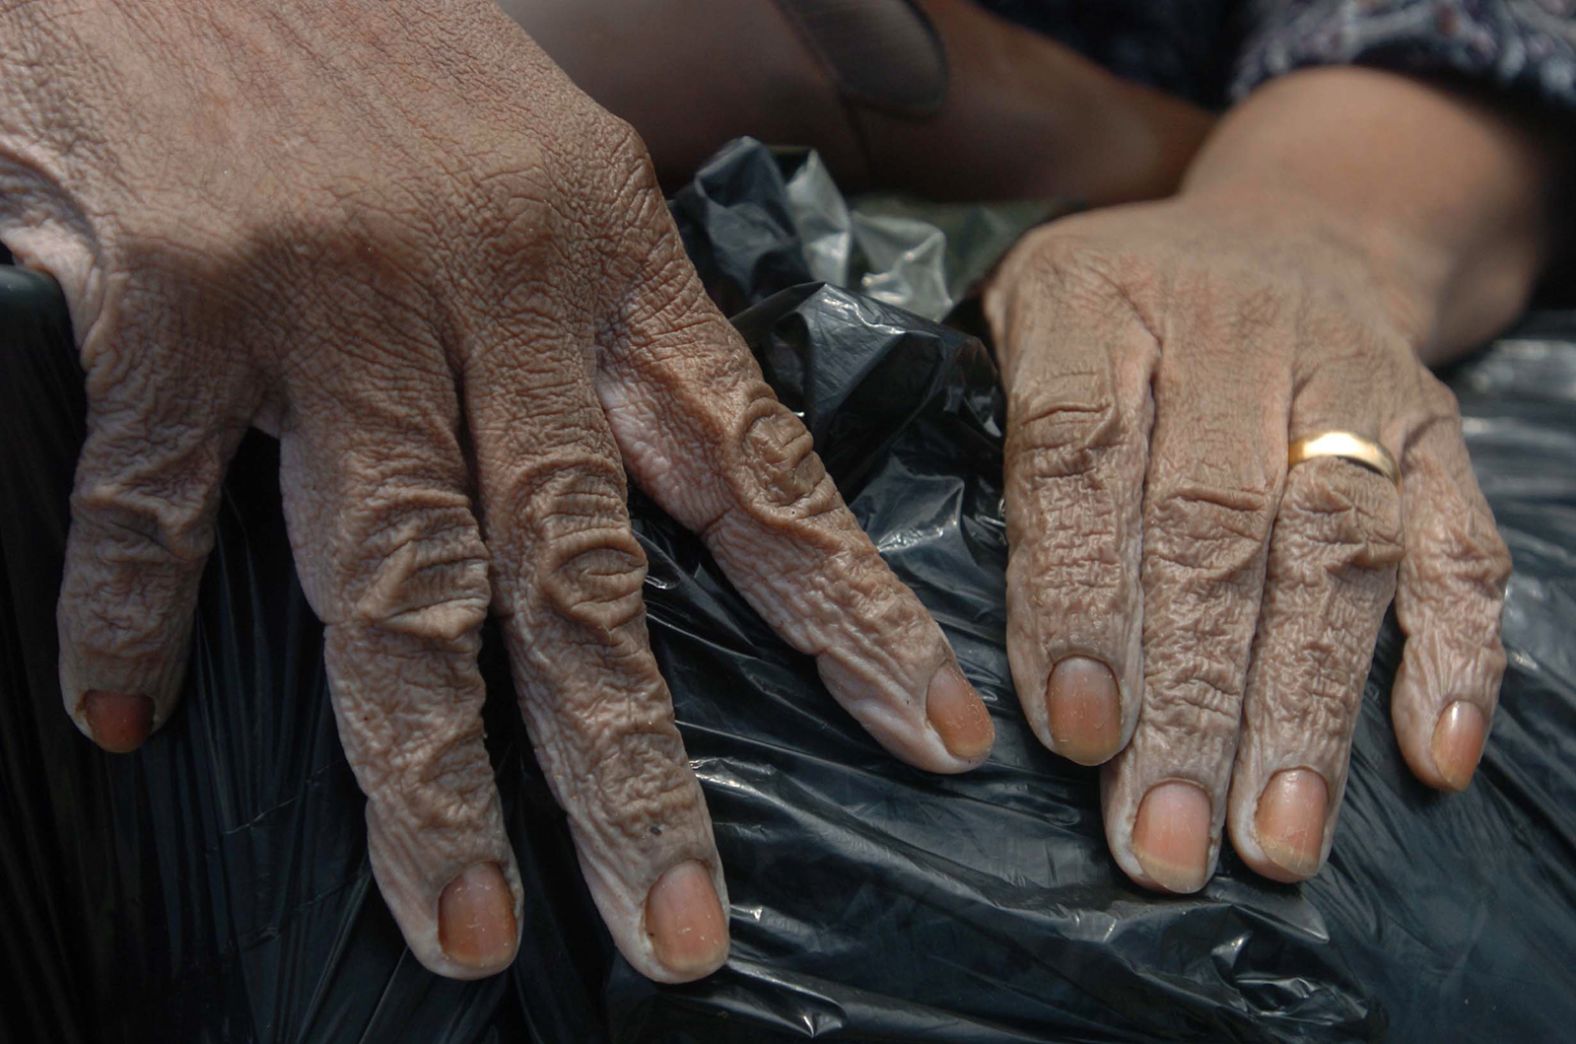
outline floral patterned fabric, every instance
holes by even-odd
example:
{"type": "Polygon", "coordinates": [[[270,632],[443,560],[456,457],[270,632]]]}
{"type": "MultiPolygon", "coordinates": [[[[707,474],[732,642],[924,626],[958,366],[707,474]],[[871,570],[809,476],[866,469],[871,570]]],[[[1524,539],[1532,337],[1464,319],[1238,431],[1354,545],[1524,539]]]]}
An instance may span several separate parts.
{"type": "Polygon", "coordinates": [[[997,13],[1050,34],[1120,74],[1208,105],[1222,106],[1268,79],[1302,67],[1333,64],[1361,64],[1419,72],[1453,73],[1535,97],[1576,114],[1576,0],[1161,0],[979,0],[997,13]]]}
{"type": "Polygon", "coordinates": [[[1232,94],[1241,95],[1263,80],[1309,65],[1358,63],[1417,72],[1452,72],[1531,95],[1576,111],[1576,0],[1253,0],[1247,5],[1251,30],[1238,59],[1232,94]]]}

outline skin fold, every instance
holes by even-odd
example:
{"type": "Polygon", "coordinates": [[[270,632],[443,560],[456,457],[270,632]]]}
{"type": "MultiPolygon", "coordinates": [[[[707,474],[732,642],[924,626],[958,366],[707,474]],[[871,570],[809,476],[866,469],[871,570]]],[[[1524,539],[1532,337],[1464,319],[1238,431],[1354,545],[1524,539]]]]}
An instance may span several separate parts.
{"type": "Polygon", "coordinates": [[[248,425],[278,434],[285,515],[304,592],[325,625],[326,662],[340,737],[367,800],[368,843],[375,878],[416,958],[437,973],[467,979],[500,971],[515,955],[523,897],[482,737],[478,629],[489,612],[501,618],[521,705],[539,760],[569,820],[585,878],[618,947],[639,972],[668,982],[713,971],[727,955],[726,891],[707,813],[648,643],[641,592],[646,563],[625,514],[627,479],[703,538],[741,592],[793,647],[814,657],[830,691],[896,755],[930,771],[958,772],[981,762],[993,739],[989,718],[933,620],[888,570],[841,500],[796,417],[774,398],[742,341],[707,299],[674,230],[649,160],[633,130],[588,99],[488,0],[318,4],[0,2],[0,237],[21,262],[54,275],[68,297],[87,382],[88,433],[78,466],[58,619],[66,712],[107,750],[133,750],[176,711],[196,593],[226,465],[248,425]]]}
{"type": "Polygon", "coordinates": [[[1085,764],[1101,764],[1105,826],[1114,858],[1137,883],[1174,892],[1197,891],[1212,873],[1226,828],[1238,853],[1259,873],[1286,882],[1311,876],[1328,857],[1346,777],[1351,739],[1378,629],[1393,597],[1407,646],[1391,700],[1398,744],[1418,779],[1442,790],[1466,787],[1479,758],[1505,664],[1498,623],[1511,562],[1469,466],[1454,398],[1425,368],[1487,338],[1522,309],[1556,229],[1551,199],[1559,152],[1542,128],[1448,88],[1366,69],[1297,72],[1262,88],[1223,120],[1192,165],[1178,194],[1163,201],[1087,212],[1030,233],[1004,261],[985,297],[1008,388],[1009,654],[1025,715],[1046,746],[1085,764]],[[1330,430],[1347,430],[1385,445],[1402,469],[1400,486],[1361,466],[1330,457],[1286,467],[1289,440],[1330,430]]]}

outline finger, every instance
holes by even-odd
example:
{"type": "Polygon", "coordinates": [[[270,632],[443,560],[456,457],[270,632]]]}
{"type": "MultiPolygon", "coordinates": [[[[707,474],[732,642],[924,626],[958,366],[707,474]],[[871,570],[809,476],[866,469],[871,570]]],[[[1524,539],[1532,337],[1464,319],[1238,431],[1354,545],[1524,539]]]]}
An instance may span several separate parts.
{"type": "Polygon", "coordinates": [[[846,506],[816,454],[804,426],[774,395],[737,333],[706,300],[693,270],[679,254],[661,263],[628,307],[620,335],[609,342],[596,386],[635,482],[682,524],[698,533],[744,598],[791,647],[815,657],[819,673],[834,697],[888,750],[916,766],[938,772],[961,772],[983,761],[995,737],[986,707],[963,676],[943,634],[914,594],[894,576],[846,506]]]}
{"type": "Polygon", "coordinates": [[[1472,472],[1453,396],[1430,378],[1433,418],[1405,448],[1402,463],[1406,555],[1401,565],[1396,600],[1397,617],[1406,640],[1391,696],[1392,717],[1402,755],[1417,778],[1436,789],[1459,791],[1468,785],[1480,758],[1496,705],[1506,659],[1500,636],[1500,620],[1512,561],[1472,472]]]}
{"type": "MultiPolygon", "coordinates": [[[[1217,859],[1230,773],[1240,727],[1242,695],[1263,584],[1267,543],[1285,469],[1289,388],[1286,333],[1251,311],[1202,309],[1168,339],[1154,384],[1155,418],[1144,496],[1142,557],[1144,684],[1142,712],[1131,741],[1102,774],[1105,827],[1113,857],[1140,884],[1176,892],[1194,892],[1206,882],[1217,859]]],[[[1179,299],[1202,303],[1221,299],[1220,287],[1183,285],[1173,289],[1179,299]]]]}
{"type": "MultiPolygon", "coordinates": [[[[1338,458],[1317,458],[1290,469],[1268,554],[1264,593],[1245,696],[1243,730],[1231,782],[1229,822],[1234,848],[1255,871],[1282,882],[1312,877],[1327,857],[1346,781],[1351,741],[1378,632],[1394,591],[1396,567],[1402,551],[1399,496],[1390,479],[1338,458]]],[[[1322,424],[1310,430],[1328,430],[1334,425],[1322,424]]]]}
{"type": "MultiPolygon", "coordinates": [[[[78,462],[57,620],[61,644],[60,681],[67,710],[79,728],[107,751],[133,751],[168,720],[178,699],[187,663],[187,650],[200,577],[211,547],[222,476],[246,426],[244,398],[222,374],[201,371],[195,361],[176,357],[176,346],[197,343],[201,334],[167,318],[158,326],[133,319],[115,328],[107,319],[91,329],[82,346],[88,402],[88,434],[78,462]]],[[[140,302],[123,293],[105,313],[166,316],[156,302],[140,302]]]]}
{"type": "Polygon", "coordinates": [[[426,968],[451,978],[474,978],[498,972],[512,960],[517,946],[521,887],[504,828],[479,716],[485,695],[476,660],[489,599],[486,555],[470,505],[452,380],[440,353],[399,332],[361,351],[313,353],[293,380],[280,438],[285,513],[305,594],[324,623],[326,664],[341,740],[367,799],[368,848],[377,883],[414,955],[426,968]]]}
{"type": "Polygon", "coordinates": [[[1149,388],[1157,356],[1155,340],[1129,306],[1104,283],[1074,269],[1066,273],[1048,265],[1031,276],[1018,272],[1010,285],[1032,285],[1034,294],[992,295],[987,305],[1008,357],[1017,361],[1010,371],[1005,464],[1008,539],[1008,652],[1024,715],[1044,745],[1079,764],[1101,764],[1123,747],[1137,723],[1142,687],[1140,556],[1142,491],[1153,411],[1149,388]]]}
{"type": "MultiPolygon", "coordinates": [[[[545,775],[568,816],[584,877],[616,944],[635,969],[658,982],[696,979],[718,968],[727,955],[726,888],[704,800],[675,725],[670,697],[649,645],[641,590],[647,561],[629,526],[623,469],[595,392],[586,350],[596,334],[592,325],[514,318],[498,326],[498,337],[477,345],[466,365],[467,412],[475,446],[483,516],[495,579],[494,605],[503,622],[524,716],[545,775]]],[[[574,316],[584,307],[564,300],[546,310],[555,317],[574,316]]],[[[533,308],[507,309],[519,317],[542,313],[541,299],[533,308]]]]}

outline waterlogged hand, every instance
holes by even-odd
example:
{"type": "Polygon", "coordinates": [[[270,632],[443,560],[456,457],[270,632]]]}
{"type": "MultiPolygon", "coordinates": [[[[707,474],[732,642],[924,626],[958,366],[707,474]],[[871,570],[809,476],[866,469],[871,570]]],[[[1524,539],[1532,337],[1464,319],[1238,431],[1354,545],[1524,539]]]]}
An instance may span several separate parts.
{"type": "Polygon", "coordinates": [[[1498,628],[1509,558],[1470,470],[1453,396],[1424,368],[1362,253],[1286,215],[1296,204],[1273,196],[1268,207],[1184,196],[1168,202],[1086,213],[1031,233],[1006,260],[987,296],[987,312],[1003,357],[1008,396],[1007,470],[1009,653],[1026,718],[1046,746],[1082,764],[1101,764],[1106,835],[1117,863],[1139,884],[1181,893],[1201,889],[1214,869],[1224,829],[1253,870],[1282,882],[1310,877],[1328,856],[1347,776],[1350,744],[1378,630],[1393,596],[1407,645],[1391,699],[1396,737],[1412,772],[1434,788],[1466,787],[1479,758],[1505,663],[1498,628]],[[1400,484],[1346,459],[1324,456],[1287,467],[1290,441],[1336,429],[1382,444],[1400,465],[1400,484]]]}
{"type": "Polygon", "coordinates": [[[367,800],[368,841],[377,882],[416,957],[435,972],[463,978],[498,972],[514,957],[523,896],[482,739],[478,629],[489,610],[501,618],[522,710],[543,769],[568,816],[587,882],[621,952],[651,978],[673,982],[709,973],[727,954],[726,892],[708,817],[647,639],[641,590],[645,561],[626,518],[625,473],[705,542],[744,595],[793,647],[814,656],[830,691],[890,751],[927,770],[958,772],[982,761],[993,739],[989,719],[932,619],[886,568],[823,470],[798,419],[775,399],[741,341],[707,299],[684,255],[643,150],[628,128],[588,101],[489,0],[435,5],[389,0],[329,4],[0,2],[0,236],[22,262],[51,273],[66,290],[87,376],[90,430],[78,464],[59,624],[66,710],[105,749],[131,751],[175,713],[195,599],[226,463],[248,425],[278,433],[287,521],[305,594],[326,626],[326,661],[341,738],[367,800]]]}

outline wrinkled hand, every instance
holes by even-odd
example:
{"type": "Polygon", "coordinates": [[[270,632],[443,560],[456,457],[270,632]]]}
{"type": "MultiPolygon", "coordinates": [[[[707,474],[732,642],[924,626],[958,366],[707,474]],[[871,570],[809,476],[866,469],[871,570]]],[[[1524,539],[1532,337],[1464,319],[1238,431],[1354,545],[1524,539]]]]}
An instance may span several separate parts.
{"type": "Polygon", "coordinates": [[[1139,884],[1183,893],[1203,887],[1216,862],[1224,823],[1240,856],[1257,872],[1284,882],[1312,876],[1328,856],[1347,775],[1350,744],[1378,630],[1392,595],[1407,642],[1391,700],[1396,738],[1415,776],[1438,789],[1464,788],[1480,755],[1505,661],[1497,630],[1510,560],[1471,472],[1453,396],[1423,368],[1357,250],[1257,212],[1180,200],[1084,214],[1043,228],[1024,240],[1004,263],[985,301],[1008,383],[1009,656],[1026,717],[1046,746],[1084,765],[1101,763],[1106,834],[1116,862],[1139,884]],[[1401,486],[1344,459],[1316,458],[1287,469],[1288,441],[1336,428],[1379,441],[1401,465],[1401,486]]]}
{"type": "Polygon", "coordinates": [[[63,697],[78,726],[109,750],[132,750],[174,713],[196,595],[227,460],[249,424],[279,434],[286,519],[307,598],[326,626],[326,661],[341,738],[367,800],[369,847],[377,882],[418,959],[457,978],[494,973],[513,959],[523,896],[482,739],[478,630],[489,608],[502,619],[522,710],[543,768],[569,818],[585,877],[621,951],[644,974],[670,982],[710,972],[726,955],[725,890],[709,821],[648,642],[641,593],[645,562],[626,517],[625,469],[671,515],[699,534],[751,604],[797,649],[814,656],[830,690],[889,750],[924,769],[960,772],[986,756],[992,728],[935,623],[887,569],[842,502],[796,417],[775,399],[737,335],[703,295],[636,138],[579,92],[491,3],[218,4],[56,4],[0,2],[0,233],[21,261],[54,274],[67,293],[87,375],[90,429],[78,466],[59,620],[63,697]]]}

